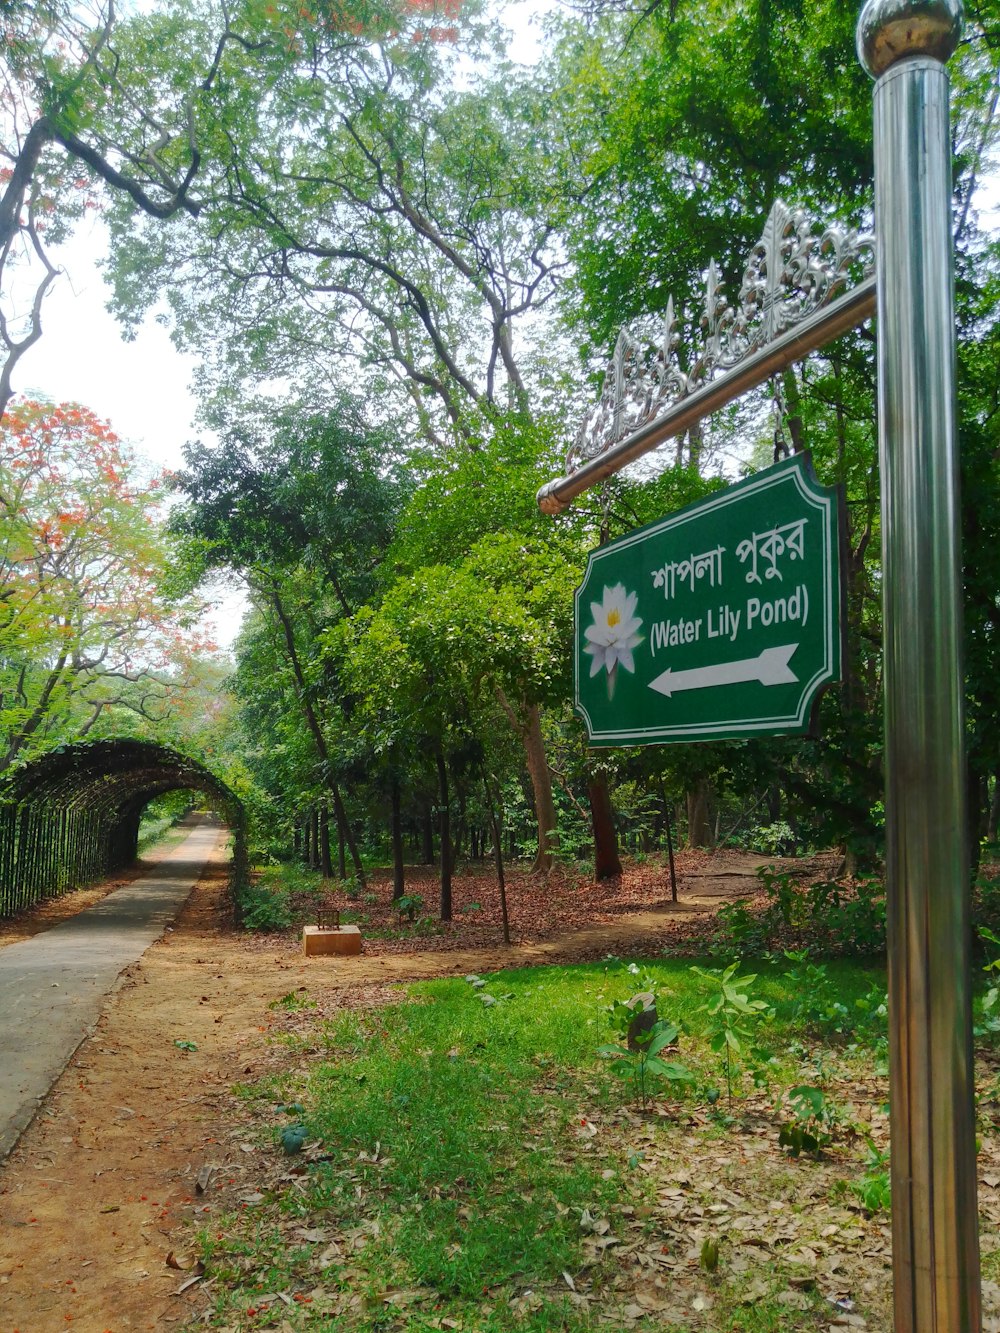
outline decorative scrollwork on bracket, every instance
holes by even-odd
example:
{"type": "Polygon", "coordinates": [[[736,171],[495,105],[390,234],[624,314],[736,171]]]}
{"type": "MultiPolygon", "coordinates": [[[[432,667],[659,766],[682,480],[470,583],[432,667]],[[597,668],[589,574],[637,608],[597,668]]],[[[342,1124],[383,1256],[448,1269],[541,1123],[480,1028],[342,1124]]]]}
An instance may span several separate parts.
{"type": "Polygon", "coordinates": [[[794,209],[776,199],[747,264],[736,307],[730,305],[723,295],[718,267],[712,260],[705,277],[705,299],[698,330],[692,338],[686,373],[677,358],[680,339],[672,296],[668,301],[660,333],[651,338],[647,320],[621,328],[605,377],[601,398],[583,420],[566,458],[566,476],[648,423],[721,372],[727,372],[832,301],[854,281],[868,276],[874,269],[874,235],[834,223],[822,229],[803,209],[794,209]]]}

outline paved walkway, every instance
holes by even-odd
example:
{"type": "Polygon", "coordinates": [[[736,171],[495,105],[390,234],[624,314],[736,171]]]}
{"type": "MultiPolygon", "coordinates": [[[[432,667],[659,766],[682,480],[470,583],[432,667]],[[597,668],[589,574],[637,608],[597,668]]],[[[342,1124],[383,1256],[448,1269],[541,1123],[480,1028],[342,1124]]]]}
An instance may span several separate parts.
{"type": "Polygon", "coordinates": [[[166,854],[149,874],[109,894],[101,902],[38,936],[0,949],[0,1159],[7,1155],[35,1114],[45,1096],[100,1015],[103,1002],[122,970],[138,960],[149,946],[163,935],[191,892],[213,848],[225,832],[214,825],[202,825],[166,854]]]}

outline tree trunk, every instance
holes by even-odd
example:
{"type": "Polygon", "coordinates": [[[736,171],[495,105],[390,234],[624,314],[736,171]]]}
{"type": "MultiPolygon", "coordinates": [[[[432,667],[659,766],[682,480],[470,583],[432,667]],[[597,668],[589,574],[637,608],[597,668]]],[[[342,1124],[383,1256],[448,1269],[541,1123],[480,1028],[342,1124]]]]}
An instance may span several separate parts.
{"type": "Polygon", "coordinates": [[[452,858],[450,840],[450,797],[447,770],[443,751],[439,745],[436,756],[439,784],[440,819],[439,828],[440,850],[440,917],[442,921],[450,921],[452,917],[452,858]]]}
{"type": "Polygon", "coordinates": [[[503,937],[505,945],[510,945],[509,921],[505,879],[501,829],[489,783],[484,768],[483,773],[483,781],[489,817],[489,823],[493,847],[501,906],[503,937]]]}
{"type": "Polygon", "coordinates": [[[622,870],[614,821],[613,809],[606,775],[602,771],[588,778],[588,794],[594,839],[595,867],[595,880],[599,882],[603,880],[621,876],[622,870]]]}
{"type": "Polygon", "coordinates": [[[986,779],[976,774],[971,763],[967,760],[966,767],[967,771],[968,831],[970,859],[970,876],[973,880],[978,873],[981,856],[981,842],[988,813],[988,791],[986,779]]]}
{"type": "Polygon", "coordinates": [[[767,796],[767,800],[769,819],[772,824],[778,822],[781,817],[782,797],[781,788],[776,784],[772,784],[768,789],[767,796]]]}
{"type": "Polygon", "coordinates": [[[791,451],[796,454],[802,452],[806,447],[805,429],[801,411],[801,397],[798,378],[793,367],[782,373],[782,387],[786,410],[785,420],[791,440],[791,451]]]}
{"type": "Polygon", "coordinates": [[[505,714],[524,745],[528,772],[532,785],[537,824],[537,850],[531,873],[546,872],[552,868],[552,850],[558,846],[557,821],[552,790],[551,774],[546,757],[538,704],[523,705],[523,719],[519,716],[501,688],[496,687],[496,694],[505,714]]]}
{"type": "Polygon", "coordinates": [[[325,804],[321,807],[319,819],[320,851],[320,868],[324,878],[333,878],[333,869],[331,851],[329,823],[329,807],[325,804]]]}
{"type": "Polygon", "coordinates": [[[671,825],[669,811],[665,825],[668,855],[668,859],[671,889],[671,899],[675,904],[678,900],[677,882],[671,825]]]}
{"type": "Polygon", "coordinates": [[[452,865],[452,872],[457,873],[459,855],[465,839],[467,803],[466,793],[464,783],[456,782],[456,793],[458,804],[458,814],[453,835],[451,839],[452,865]]]}
{"type": "Polygon", "coordinates": [[[321,861],[319,845],[320,823],[319,811],[317,807],[313,807],[310,816],[310,869],[319,870],[321,865],[321,861]]]}
{"type": "Polygon", "coordinates": [[[1000,771],[994,775],[994,788],[990,808],[987,835],[989,841],[996,842],[1000,825],[1000,771]]]}
{"type": "Polygon", "coordinates": [[[533,792],[537,822],[537,852],[532,867],[532,873],[546,873],[552,868],[553,849],[558,846],[557,821],[552,788],[551,776],[546,757],[538,705],[529,705],[525,711],[525,724],[522,735],[533,792]]]}
{"type": "MultiPolygon", "coordinates": [[[[271,603],[280,622],[290,663],[308,728],[324,768],[330,771],[329,747],[312,703],[299,658],[299,650],[295,646],[295,632],[276,588],[271,588],[271,603]]],[[[365,886],[364,867],[344,809],[344,802],[340,800],[340,789],[331,776],[329,784],[333,798],[333,811],[336,815],[341,837],[347,838],[347,843],[361,889],[365,886]]]]}
{"type": "Polygon", "coordinates": [[[699,779],[694,787],[687,795],[688,846],[708,849],[712,844],[712,838],[709,807],[709,784],[707,779],[699,779]]]}
{"type": "MultiPolygon", "coordinates": [[[[293,628],[277,589],[271,588],[271,601],[282,627],[289,659],[292,668],[305,718],[324,769],[330,772],[330,756],[325,736],[310,699],[308,690],[296,647],[293,628]]],[[[329,784],[333,798],[338,827],[347,842],[360,886],[365,887],[366,879],[356,842],[347,820],[338,786],[331,776],[329,784]]]]}
{"type": "Polygon", "coordinates": [[[433,818],[430,804],[426,802],[421,822],[422,840],[422,864],[427,865],[434,865],[435,859],[433,818]]]}
{"type": "Polygon", "coordinates": [[[703,424],[699,422],[690,428],[688,434],[688,465],[694,469],[699,468],[701,459],[704,440],[703,424]]]}
{"type": "Polygon", "coordinates": [[[395,901],[404,895],[404,864],[402,832],[400,787],[398,776],[394,773],[391,780],[391,836],[393,860],[393,889],[392,900],[395,901]]]}
{"type": "Polygon", "coordinates": [[[349,850],[359,886],[363,889],[366,887],[366,877],[355,838],[346,815],[338,784],[332,781],[331,786],[334,802],[334,808],[341,842],[340,853],[342,877],[346,878],[346,867],[343,863],[343,844],[346,843],[347,850],[349,850]]]}

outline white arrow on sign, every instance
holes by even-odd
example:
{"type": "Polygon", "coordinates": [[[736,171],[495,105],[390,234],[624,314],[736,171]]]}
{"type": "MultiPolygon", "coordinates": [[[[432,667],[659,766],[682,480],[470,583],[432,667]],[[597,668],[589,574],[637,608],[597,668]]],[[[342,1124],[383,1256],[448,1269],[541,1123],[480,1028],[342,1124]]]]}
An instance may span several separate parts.
{"type": "Polygon", "coordinates": [[[649,688],[669,697],[675,692],[755,681],[767,686],[797,682],[798,678],[787,665],[799,645],[798,643],[765,649],[757,657],[680,671],[668,669],[649,683],[649,688]]]}

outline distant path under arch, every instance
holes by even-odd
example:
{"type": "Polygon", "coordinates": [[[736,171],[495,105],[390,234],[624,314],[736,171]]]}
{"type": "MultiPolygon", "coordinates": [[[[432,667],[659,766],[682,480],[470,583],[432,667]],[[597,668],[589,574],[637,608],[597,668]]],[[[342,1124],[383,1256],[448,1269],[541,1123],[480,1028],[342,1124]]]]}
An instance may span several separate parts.
{"type": "Polygon", "coordinates": [[[233,874],[239,880],[245,873],[245,812],[233,790],[196,759],[154,742],[134,738],[77,742],[54,749],[8,774],[0,787],[0,917],[13,915],[43,898],[57,895],[122,869],[136,859],[139,828],[143,810],[151,799],[170,790],[189,789],[203,793],[234,831],[233,874]]]}

